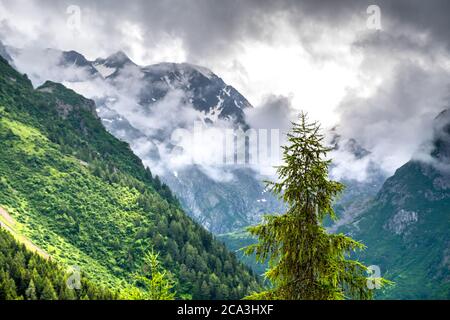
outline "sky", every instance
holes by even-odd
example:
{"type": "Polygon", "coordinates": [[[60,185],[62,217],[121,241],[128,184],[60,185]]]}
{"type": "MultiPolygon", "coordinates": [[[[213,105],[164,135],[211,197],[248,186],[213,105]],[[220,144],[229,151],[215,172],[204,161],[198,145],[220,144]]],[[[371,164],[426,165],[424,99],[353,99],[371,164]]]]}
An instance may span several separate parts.
{"type": "Polygon", "coordinates": [[[319,120],[327,129],[337,125],[343,137],[354,138],[372,152],[372,158],[390,173],[409,160],[420,146],[431,138],[431,120],[442,110],[449,107],[450,89],[450,2],[408,0],[386,1],[344,0],[340,1],[250,0],[215,0],[165,1],[131,0],[127,1],[103,0],[92,1],[84,0],[0,0],[0,39],[8,45],[16,47],[47,47],[78,51],[90,59],[107,56],[121,49],[141,66],[162,62],[189,62],[209,68],[242,93],[256,108],[256,118],[266,122],[270,119],[278,119],[281,124],[293,119],[300,110],[307,111],[312,119],[319,120]]]}

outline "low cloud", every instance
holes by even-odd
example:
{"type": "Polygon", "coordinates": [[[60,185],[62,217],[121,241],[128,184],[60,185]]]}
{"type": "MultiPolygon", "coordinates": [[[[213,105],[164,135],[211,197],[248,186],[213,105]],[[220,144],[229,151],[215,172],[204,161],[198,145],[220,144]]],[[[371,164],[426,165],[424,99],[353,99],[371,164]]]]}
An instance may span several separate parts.
{"type": "MultiPolygon", "coordinates": [[[[364,59],[361,64],[360,83],[359,87],[349,91],[336,110],[340,118],[338,131],[346,139],[354,138],[365,148],[371,151],[369,158],[388,174],[393,174],[395,170],[407,162],[416,154],[423,144],[430,140],[433,133],[433,119],[444,109],[448,107],[450,92],[450,65],[448,61],[448,55],[441,45],[435,45],[426,37],[419,39],[415,39],[414,35],[398,35],[394,37],[390,35],[378,34],[362,39],[354,44],[356,50],[363,51],[364,59]]],[[[341,161],[348,168],[351,162],[350,169],[361,167],[364,163],[341,161]]]]}
{"type": "Polygon", "coordinates": [[[222,119],[218,119],[212,124],[205,122],[206,116],[203,112],[196,110],[190,101],[190,97],[188,92],[175,88],[170,89],[164,97],[148,105],[142,104],[140,100],[142,92],[147,89],[143,80],[144,75],[138,66],[131,64],[122,69],[114,80],[106,80],[98,76],[93,77],[86,68],[61,64],[61,53],[53,50],[40,50],[33,48],[23,48],[13,56],[19,71],[28,73],[36,87],[48,80],[59,82],[81,94],[96,101],[99,114],[103,118],[106,128],[109,124],[123,126],[114,128],[114,133],[121,139],[129,142],[132,149],[155,174],[162,175],[172,174],[194,165],[213,180],[224,182],[233,180],[233,166],[223,163],[224,146],[219,139],[228,130],[234,131],[235,125],[229,121],[222,119]],[[201,129],[200,135],[196,136],[196,129],[201,129]],[[30,63],[34,61],[39,63],[30,63]]]}
{"type": "Polygon", "coordinates": [[[264,98],[263,103],[255,108],[246,110],[245,113],[247,122],[252,128],[259,129],[278,129],[285,133],[291,129],[291,122],[296,121],[298,114],[298,110],[295,110],[292,106],[292,102],[290,97],[279,95],[270,95],[264,98]]]}
{"type": "MultiPolygon", "coordinates": [[[[258,107],[247,112],[247,121],[255,128],[278,128],[286,131],[300,109],[308,111],[313,118],[333,127],[337,123],[343,139],[354,139],[371,152],[367,159],[353,159],[351,154],[336,154],[337,175],[362,179],[367,175],[368,159],[389,174],[410,159],[421,145],[430,139],[433,118],[443,109],[449,106],[450,36],[449,2],[444,0],[429,2],[416,0],[380,1],[382,31],[375,31],[366,29],[367,7],[373,2],[352,0],[336,1],[288,0],[274,1],[208,1],[202,0],[169,2],[136,0],[125,6],[119,1],[64,1],[0,0],[0,35],[6,44],[18,47],[72,49],[85,53],[92,59],[122,49],[140,62],[187,61],[212,68],[229,83],[240,91],[258,107]],[[67,7],[72,4],[79,5],[82,10],[82,23],[78,32],[67,30],[67,7]]],[[[172,92],[151,111],[141,107],[136,98],[140,86],[138,70],[130,68],[121,80],[119,92],[101,80],[77,81],[85,76],[85,70],[77,68],[46,68],[58,60],[58,55],[41,55],[31,49],[22,52],[17,67],[28,73],[34,84],[38,85],[48,79],[63,82],[77,91],[108,105],[148,135],[166,131],[173,126],[189,126],[181,118],[191,121],[199,115],[186,109],[184,98],[176,91],[172,92]]],[[[154,147],[143,142],[135,145],[135,150],[145,152],[154,147]]],[[[162,150],[171,145],[157,146],[162,150]]]]}

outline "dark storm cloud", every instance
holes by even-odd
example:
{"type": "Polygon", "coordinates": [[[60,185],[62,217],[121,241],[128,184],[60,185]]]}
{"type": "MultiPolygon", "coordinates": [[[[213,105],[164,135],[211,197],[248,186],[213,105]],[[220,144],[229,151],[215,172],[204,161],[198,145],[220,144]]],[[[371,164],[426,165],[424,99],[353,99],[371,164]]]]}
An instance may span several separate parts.
{"type": "Polygon", "coordinates": [[[289,97],[281,96],[271,95],[264,98],[264,102],[257,108],[249,109],[245,110],[247,123],[253,128],[258,129],[279,129],[284,134],[291,129],[291,122],[297,120],[298,110],[293,109],[291,101],[289,97]]]}
{"type": "Polygon", "coordinates": [[[226,54],[236,49],[237,41],[248,37],[260,39],[270,36],[270,32],[266,33],[266,29],[270,30],[272,23],[264,18],[279,9],[270,1],[261,1],[257,4],[253,1],[210,1],[206,0],[186,1],[150,1],[138,0],[125,2],[121,1],[102,0],[96,1],[63,1],[57,2],[48,0],[44,1],[43,5],[51,7],[53,11],[65,12],[65,8],[72,4],[79,5],[83,12],[89,14],[93,13],[95,17],[89,17],[103,21],[100,32],[106,33],[112,37],[120,33],[118,22],[128,21],[139,25],[144,34],[144,42],[150,49],[165,36],[173,36],[181,39],[189,58],[226,54]]]}
{"type": "Polygon", "coordinates": [[[443,43],[450,49],[450,21],[449,17],[450,11],[450,1],[442,0],[425,1],[415,0],[410,1],[382,1],[383,10],[389,18],[393,19],[399,28],[405,27],[409,28],[413,32],[427,32],[432,36],[435,41],[443,43]]]}
{"type": "MultiPolygon", "coordinates": [[[[226,55],[235,50],[239,50],[239,41],[249,39],[268,41],[279,36],[277,26],[281,21],[290,23],[292,28],[306,42],[319,35],[304,26],[313,24],[337,30],[344,27],[354,17],[360,18],[363,30],[368,5],[375,4],[380,6],[383,19],[394,28],[407,28],[414,32],[421,31],[430,32],[435,40],[447,43],[450,48],[450,20],[448,16],[450,9],[450,1],[438,0],[429,2],[414,0],[389,1],[349,0],[334,1],[330,0],[321,1],[307,0],[300,1],[290,0],[271,1],[267,0],[171,0],[163,1],[133,0],[125,2],[118,0],[65,0],[61,1],[47,0],[38,0],[39,6],[45,8],[50,16],[64,16],[66,8],[70,5],[79,5],[88,18],[97,20],[97,32],[107,34],[110,39],[106,45],[120,42],[121,32],[118,21],[131,21],[138,24],[144,32],[144,40],[150,48],[164,36],[172,36],[181,38],[188,57],[194,60],[215,56],[226,55]]],[[[55,30],[45,30],[45,24],[35,32],[50,33],[55,30]]],[[[1,0],[7,7],[13,0],[1,0]]]]}
{"type": "Polygon", "coordinates": [[[420,147],[429,140],[432,133],[432,121],[442,110],[449,107],[450,87],[450,78],[449,57],[446,44],[427,37],[419,38],[412,33],[381,33],[364,37],[355,42],[354,46],[365,54],[360,67],[360,73],[372,76],[364,80],[370,82],[379,77],[383,80],[375,88],[375,92],[363,98],[358,92],[349,92],[337,108],[340,115],[340,131],[347,138],[355,137],[366,147],[372,151],[373,160],[390,174],[417,153],[420,147]]]}
{"type": "MultiPolygon", "coordinates": [[[[259,42],[270,45],[283,38],[282,32],[288,32],[311,56],[309,63],[333,60],[339,64],[342,58],[338,46],[349,46],[358,54],[350,59],[361,61],[357,68],[357,73],[362,75],[359,85],[379,79],[380,83],[370,95],[361,97],[358,93],[349,91],[342,101],[336,101],[337,112],[340,116],[348,138],[359,137],[373,149],[373,154],[390,163],[386,167],[394,167],[405,161],[421,141],[420,133],[425,132],[431,118],[447,105],[445,98],[449,96],[450,1],[442,0],[425,1],[415,0],[305,0],[301,1],[289,0],[178,0],[168,1],[130,0],[126,2],[117,0],[62,0],[29,0],[22,3],[35,3],[41,9],[36,17],[35,40],[45,46],[58,46],[65,37],[65,49],[78,49],[82,51],[92,45],[94,55],[108,53],[121,49],[131,52],[129,35],[123,22],[128,22],[138,25],[143,35],[137,40],[145,50],[143,60],[154,51],[168,39],[179,39],[187,61],[213,67],[223,61],[233,62],[245,75],[247,66],[236,60],[241,50],[246,50],[245,43],[259,42]],[[67,41],[67,31],[50,28],[52,19],[61,19],[63,28],[68,5],[79,5],[82,11],[84,22],[90,26],[85,31],[96,41],[67,41]],[[381,10],[382,31],[367,30],[366,23],[368,15],[366,11],[369,5],[378,5],[381,10]],[[343,44],[339,43],[341,34],[348,35],[343,44]],[[327,46],[322,45],[337,38],[337,42],[327,46]]],[[[286,99],[270,99],[261,105],[261,110],[253,115],[256,120],[263,121],[262,112],[278,114],[288,111],[286,99]]],[[[0,11],[0,36],[15,32],[14,19],[3,21],[0,11]]],[[[18,0],[0,0],[5,7],[15,4],[18,0]]],[[[269,94],[273,88],[262,88],[262,96],[269,94]]],[[[26,6],[17,6],[17,11],[26,10],[26,6]]],[[[234,66],[230,72],[238,72],[234,66]]],[[[277,64],[277,60],[266,62],[277,64]]]]}

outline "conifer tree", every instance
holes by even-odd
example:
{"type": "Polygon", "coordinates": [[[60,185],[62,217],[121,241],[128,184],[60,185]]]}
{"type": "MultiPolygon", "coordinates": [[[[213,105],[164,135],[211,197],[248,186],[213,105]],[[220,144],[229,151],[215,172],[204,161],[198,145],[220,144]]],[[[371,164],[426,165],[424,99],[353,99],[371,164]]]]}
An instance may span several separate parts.
{"type": "Polygon", "coordinates": [[[45,278],[44,282],[44,286],[42,291],[40,299],[43,300],[57,300],[58,298],[57,294],[55,291],[53,286],[51,282],[48,278],[45,278]]]}
{"type": "Polygon", "coordinates": [[[146,275],[145,277],[140,277],[140,280],[143,281],[148,291],[148,300],[172,300],[175,298],[175,294],[173,290],[175,283],[172,279],[172,275],[161,266],[159,259],[159,255],[151,251],[145,255],[144,259],[146,275]]]}
{"type": "MultiPolygon", "coordinates": [[[[358,299],[372,299],[373,291],[367,287],[367,268],[359,262],[349,258],[350,253],[356,250],[364,249],[364,245],[342,234],[329,234],[323,226],[324,217],[336,218],[332,205],[333,200],[345,189],[343,185],[329,179],[328,170],[331,161],[326,159],[327,153],[332,150],[324,145],[324,137],[320,132],[320,126],[316,123],[309,123],[306,114],[301,113],[299,123],[293,123],[293,130],[287,135],[289,144],[283,147],[283,155],[284,164],[277,168],[279,178],[278,182],[268,182],[269,189],[283,200],[288,210],[284,214],[266,216],[262,224],[249,228],[250,233],[258,238],[259,242],[246,248],[246,254],[255,254],[259,261],[269,261],[269,269],[265,275],[272,282],[272,288],[248,298],[253,299],[310,300],[333,300],[353,298],[358,299]]],[[[385,279],[377,279],[381,285],[386,283],[385,279]]]]}
{"type": "Polygon", "coordinates": [[[29,283],[29,285],[26,291],[25,290],[26,299],[29,300],[37,300],[36,288],[35,287],[33,279],[31,279],[29,283]]]}
{"type": "Polygon", "coordinates": [[[0,300],[15,300],[18,298],[16,290],[16,286],[14,280],[10,278],[8,273],[0,269],[0,300]]]}
{"type": "Polygon", "coordinates": [[[59,300],[77,300],[76,289],[73,289],[69,288],[65,283],[60,289],[58,297],[59,300]]]}
{"type": "Polygon", "coordinates": [[[208,299],[207,298],[210,294],[210,288],[207,283],[206,281],[203,281],[200,289],[201,291],[200,290],[201,295],[204,299],[208,299]]]}
{"type": "Polygon", "coordinates": [[[136,275],[135,277],[137,286],[141,288],[141,289],[131,286],[128,287],[121,292],[121,299],[128,300],[174,300],[176,295],[173,289],[176,283],[172,280],[173,276],[161,266],[159,259],[159,255],[152,250],[145,255],[144,260],[144,266],[142,272],[143,275],[136,275]]]}

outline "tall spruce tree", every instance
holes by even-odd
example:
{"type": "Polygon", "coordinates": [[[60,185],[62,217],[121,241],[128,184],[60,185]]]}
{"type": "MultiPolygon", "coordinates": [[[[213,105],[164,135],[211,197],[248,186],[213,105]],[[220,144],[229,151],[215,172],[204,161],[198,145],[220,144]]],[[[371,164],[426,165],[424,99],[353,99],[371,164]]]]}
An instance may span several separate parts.
{"type": "MultiPolygon", "coordinates": [[[[364,299],[372,299],[373,292],[366,283],[373,280],[367,278],[367,268],[359,262],[349,259],[350,252],[364,248],[364,245],[342,234],[329,234],[323,226],[323,221],[326,216],[336,219],[332,206],[333,199],[345,189],[343,185],[328,178],[328,169],[331,161],[326,159],[327,153],[332,150],[324,145],[324,137],[320,132],[320,126],[316,123],[309,123],[306,114],[301,113],[299,123],[293,123],[293,129],[288,135],[288,145],[283,147],[284,164],[277,168],[279,183],[267,182],[269,188],[285,202],[287,210],[284,214],[266,216],[262,224],[249,228],[250,233],[259,239],[258,243],[246,248],[246,254],[256,254],[258,261],[269,261],[269,269],[265,276],[273,283],[270,290],[252,295],[250,299],[313,300],[364,299]]],[[[385,279],[375,279],[380,284],[386,284],[385,279]]]]}

